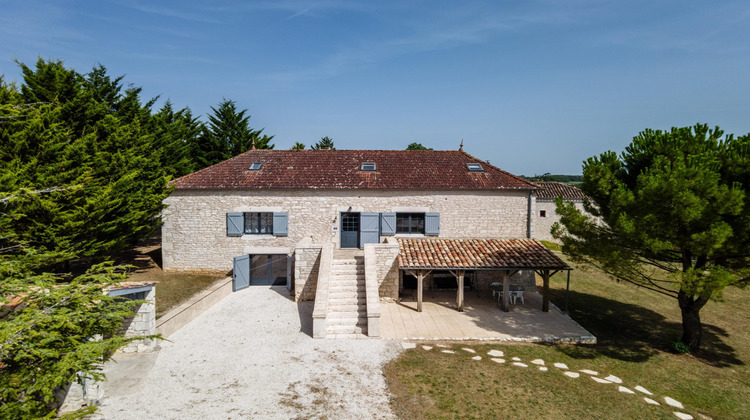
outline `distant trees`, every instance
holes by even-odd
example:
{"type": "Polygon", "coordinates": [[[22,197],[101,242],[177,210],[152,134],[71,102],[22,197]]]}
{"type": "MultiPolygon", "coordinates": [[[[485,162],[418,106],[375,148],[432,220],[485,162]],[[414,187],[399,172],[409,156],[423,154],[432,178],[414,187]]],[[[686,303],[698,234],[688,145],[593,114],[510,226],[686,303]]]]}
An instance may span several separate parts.
{"type": "Polygon", "coordinates": [[[312,151],[313,150],[336,150],[334,146],[334,143],[332,139],[326,136],[327,137],[322,137],[320,141],[311,146],[312,151]]]}
{"type": "MultiPolygon", "coordinates": [[[[699,350],[702,343],[701,309],[711,300],[720,298],[723,289],[730,286],[746,286],[750,281],[750,175],[750,135],[738,137],[726,136],[720,128],[709,129],[707,125],[698,124],[693,127],[673,128],[669,131],[645,130],[636,137],[620,156],[610,151],[584,161],[582,190],[592,199],[585,207],[587,211],[600,219],[602,223],[587,217],[571,203],[557,202],[557,213],[561,215],[561,222],[553,227],[553,235],[563,243],[563,251],[577,260],[590,263],[616,278],[675,299],[681,311],[683,331],[681,341],[693,351],[699,350]]],[[[747,314],[726,314],[741,317],[747,314]]]]}
{"type": "Polygon", "coordinates": [[[413,142],[414,143],[410,143],[407,147],[406,150],[433,150],[432,148],[428,148],[422,145],[421,143],[413,142]]]}
{"type": "Polygon", "coordinates": [[[289,149],[292,150],[303,150],[305,149],[305,145],[302,143],[298,141],[289,149]]]}
{"type": "Polygon", "coordinates": [[[195,160],[200,168],[209,166],[250,150],[254,142],[255,149],[273,149],[274,145],[269,142],[274,137],[262,134],[263,129],[252,129],[249,123],[250,115],[246,115],[248,109],[238,110],[234,101],[225,99],[215,108],[211,106],[212,114],[208,116],[208,122],[204,127],[201,135],[198,139],[198,146],[195,151],[195,160]]]}

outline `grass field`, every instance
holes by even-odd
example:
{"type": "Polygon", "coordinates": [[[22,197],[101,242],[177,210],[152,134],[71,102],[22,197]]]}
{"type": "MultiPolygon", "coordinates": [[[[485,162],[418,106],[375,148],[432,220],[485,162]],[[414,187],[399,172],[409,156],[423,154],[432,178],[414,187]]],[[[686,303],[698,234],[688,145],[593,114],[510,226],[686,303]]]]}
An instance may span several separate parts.
{"type": "MultiPolygon", "coordinates": [[[[531,345],[452,344],[456,355],[419,349],[409,350],[386,366],[385,373],[393,397],[392,408],[401,418],[518,418],[676,418],[662,397],[669,396],[685,404],[684,412],[698,418],[702,415],[714,418],[750,418],[750,343],[748,302],[750,291],[733,288],[725,291],[722,302],[710,302],[701,313],[704,326],[704,349],[698,355],[676,355],[671,345],[681,334],[680,314],[675,300],[623,283],[617,283],[598,272],[576,269],[571,276],[570,315],[598,338],[598,345],[559,346],[531,345]],[[588,369],[600,372],[599,376],[616,375],[630,389],[639,384],[654,393],[661,406],[647,405],[643,399],[646,395],[629,395],[618,392],[615,384],[599,384],[584,376],[577,379],[568,378],[555,368],[543,373],[533,367],[523,368],[510,365],[513,355],[527,363],[534,359],[544,359],[549,366],[554,362],[566,363],[572,370],[588,369]],[[501,365],[490,361],[486,354],[491,348],[505,351],[507,362],[501,365]],[[484,357],[480,361],[475,361],[460,347],[471,347],[484,357]]],[[[551,300],[560,308],[564,303],[565,277],[558,275],[551,280],[551,300]]]]}

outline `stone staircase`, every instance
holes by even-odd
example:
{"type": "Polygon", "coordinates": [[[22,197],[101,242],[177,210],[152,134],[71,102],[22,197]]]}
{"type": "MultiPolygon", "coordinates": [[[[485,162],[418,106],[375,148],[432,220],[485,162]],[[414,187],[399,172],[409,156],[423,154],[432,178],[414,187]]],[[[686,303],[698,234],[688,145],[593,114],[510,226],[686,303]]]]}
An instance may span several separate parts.
{"type": "Polygon", "coordinates": [[[331,267],[331,274],[329,282],[329,289],[326,322],[327,337],[353,337],[367,333],[367,316],[364,256],[356,254],[334,255],[331,267]]]}

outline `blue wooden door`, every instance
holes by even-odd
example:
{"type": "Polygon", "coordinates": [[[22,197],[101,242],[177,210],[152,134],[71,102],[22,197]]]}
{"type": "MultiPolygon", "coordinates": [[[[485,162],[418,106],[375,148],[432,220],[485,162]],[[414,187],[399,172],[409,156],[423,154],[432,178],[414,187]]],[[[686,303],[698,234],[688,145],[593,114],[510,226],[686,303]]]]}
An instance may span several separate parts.
{"type": "Polygon", "coordinates": [[[348,212],[341,214],[341,248],[359,248],[360,221],[360,214],[348,212]]]}
{"type": "Polygon", "coordinates": [[[250,255],[241,255],[243,256],[234,257],[233,270],[233,291],[237,291],[246,288],[250,285],[250,255]]]}
{"type": "Polygon", "coordinates": [[[379,213],[361,213],[360,218],[360,242],[359,247],[364,249],[364,244],[369,243],[379,243],[380,221],[379,213]]]}

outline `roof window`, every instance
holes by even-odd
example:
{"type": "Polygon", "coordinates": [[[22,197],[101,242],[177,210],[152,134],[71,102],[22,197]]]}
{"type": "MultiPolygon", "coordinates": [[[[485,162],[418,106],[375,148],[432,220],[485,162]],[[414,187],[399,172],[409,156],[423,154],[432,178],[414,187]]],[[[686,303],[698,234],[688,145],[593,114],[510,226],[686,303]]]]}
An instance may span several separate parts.
{"type": "Polygon", "coordinates": [[[466,165],[469,171],[472,172],[482,172],[484,171],[482,165],[478,163],[467,163],[466,165]]]}
{"type": "Polygon", "coordinates": [[[249,170],[258,170],[261,168],[262,164],[262,162],[254,162],[250,165],[249,170]]]}
{"type": "Polygon", "coordinates": [[[376,169],[376,164],[371,162],[367,162],[369,163],[362,163],[361,166],[361,171],[375,171],[376,169]]]}

